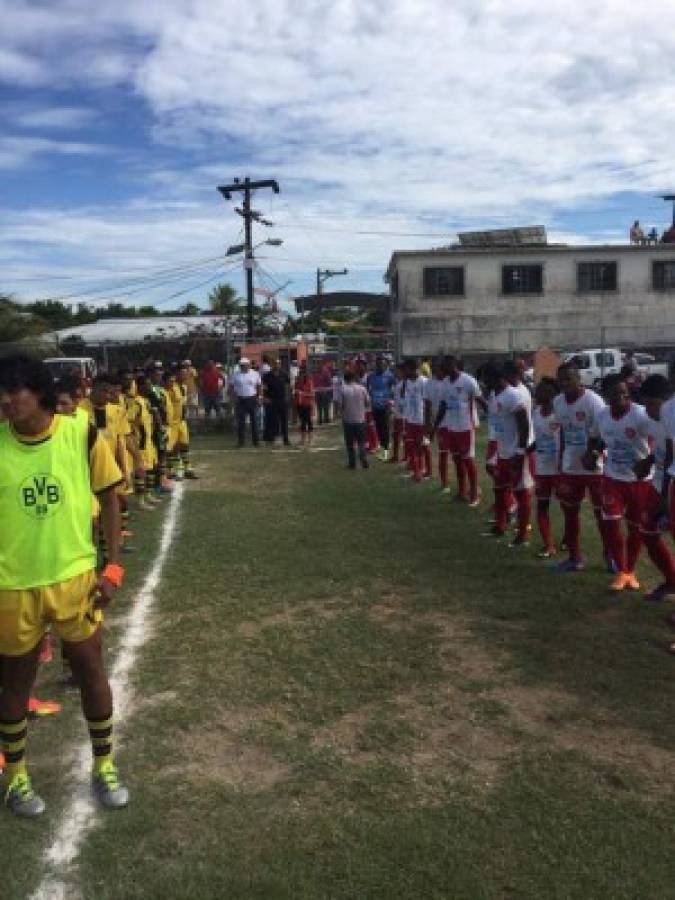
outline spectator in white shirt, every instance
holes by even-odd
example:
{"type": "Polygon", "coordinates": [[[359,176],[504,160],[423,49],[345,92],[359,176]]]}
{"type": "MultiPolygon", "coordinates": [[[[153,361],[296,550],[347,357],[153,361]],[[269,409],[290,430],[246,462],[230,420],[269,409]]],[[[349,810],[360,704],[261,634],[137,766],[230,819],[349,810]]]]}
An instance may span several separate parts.
{"type": "Polygon", "coordinates": [[[257,413],[261,395],[261,381],[259,373],[251,369],[251,364],[248,358],[242,357],[239,362],[239,371],[232,377],[232,390],[236,406],[236,410],[238,434],[238,447],[244,446],[245,441],[246,419],[250,417],[252,442],[254,446],[259,446],[259,439],[257,413]]]}

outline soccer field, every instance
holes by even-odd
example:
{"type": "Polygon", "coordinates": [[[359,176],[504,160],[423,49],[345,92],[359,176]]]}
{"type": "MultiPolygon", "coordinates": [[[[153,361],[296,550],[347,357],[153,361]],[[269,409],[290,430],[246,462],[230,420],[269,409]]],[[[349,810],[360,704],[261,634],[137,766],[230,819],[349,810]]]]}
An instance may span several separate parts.
{"type": "MultiPolygon", "coordinates": [[[[204,437],[194,444],[200,480],[181,491],[175,540],[168,551],[147,629],[131,674],[132,694],[118,730],[118,763],[133,796],[126,811],[73,819],[72,753],[87,737],[75,694],[59,688],[57,663],[41,672],[38,696],[64,700],[63,715],[31,725],[29,757],[36,786],[50,807],[43,819],[27,822],[0,815],[4,874],[0,897],[137,900],[153,898],[257,898],[261,900],[441,898],[445,900],[674,898],[675,890],[675,661],[665,653],[664,609],[645,606],[637,595],[611,597],[590,517],[585,518],[583,540],[590,566],[579,575],[557,576],[529,550],[513,551],[482,536],[489,505],[489,486],[481,511],[439,498],[436,482],[415,486],[398,477],[399,468],[373,461],[369,472],[347,471],[338,429],[322,429],[312,452],[234,449],[231,437],[204,437]],[[60,830],[76,839],[73,863],[54,862],[53,843],[60,830]]],[[[135,518],[137,552],[109,623],[109,661],[113,665],[131,606],[159,551],[166,509],[135,518]]],[[[645,583],[657,583],[656,575],[643,560],[645,583]]]]}

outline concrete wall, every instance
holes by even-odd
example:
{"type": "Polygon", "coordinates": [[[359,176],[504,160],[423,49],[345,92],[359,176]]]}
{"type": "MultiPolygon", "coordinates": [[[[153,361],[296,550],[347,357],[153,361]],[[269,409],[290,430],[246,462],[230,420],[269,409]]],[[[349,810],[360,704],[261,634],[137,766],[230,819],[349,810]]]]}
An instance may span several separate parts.
{"type": "Polygon", "coordinates": [[[455,250],[394,254],[389,270],[398,274],[398,292],[393,304],[392,319],[403,355],[425,355],[454,350],[465,352],[506,352],[510,350],[534,350],[545,345],[565,349],[605,345],[651,347],[675,346],[675,291],[652,291],[652,261],[675,261],[675,245],[639,246],[497,248],[488,250],[455,250]],[[428,266],[464,266],[465,297],[423,297],[423,269],[428,266]],[[502,266],[506,264],[541,264],[543,268],[543,293],[539,295],[502,295],[502,266]],[[617,262],[618,291],[612,293],[577,293],[577,262],[617,262]]]}

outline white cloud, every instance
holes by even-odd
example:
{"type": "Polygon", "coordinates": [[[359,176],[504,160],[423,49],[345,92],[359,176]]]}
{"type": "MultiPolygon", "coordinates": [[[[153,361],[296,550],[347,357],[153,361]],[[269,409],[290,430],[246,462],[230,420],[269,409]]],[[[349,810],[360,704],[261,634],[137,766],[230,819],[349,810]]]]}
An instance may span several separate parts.
{"type": "Polygon", "coordinates": [[[33,163],[37,157],[44,156],[60,155],[71,156],[87,156],[100,154],[106,152],[106,148],[101,146],[84,142],[55,140],[41,137],[31,137],[20,135],[1,135],[0,140],[0,169],[19,169],[33,163]]]}
{"type": "MultiPolygon", "coordinates": [[[[166,155],[176,146],[190,149],[199,161],[191,171],[156,163],[149,146],[147,168],[137,169],[141,230],[135,228],[130,206],[127,219],[103,208],[77,217],[76,235],[104,256],[110,251],[99,242],[111,241],[128,263],[150,252],[170,254],[184,248],[201,256],[200,244],[231,227],[232,215],[214,205],[213,188],[218,181],[242,174],[279,178],[283,190],[275,210],[289,237],[283,253],[291,260],[321,259],[321,264],[385,265],[391,248],[443,242],[438,238],[354,235],[357,230],[452,232],[458,227],[545,222],[555,227],[555,211],[600,206],[618,193],[655,193],[674,187],[672,136],[675,131],[675,0],[652,0],[647,13],[632,0],[610,0],[594,6],[580,0],[453,0],[294,0],[229,0],[225,5],[206,0],[115,0],[63,0],[38,8],[28,3],[6,3],[3,21],[7,63],[0,73],[20,84],[48,76],[55,85],[125,85],[148,105],[154,140],[166,155]],[[180,203],[197,204],[195,214],[176,210],[180,203]]],[[[69,225],[56,211],[58,240],[68,244],[69,225]]],[[[22,221],[34,240],[41,241],[29,212],[22,221]]],[[[4,162],[32,150],[8,148],[4,162]]]]}
{"type": "Polygon", "coordinates": [[[27,130],[70,130],[78,128],[88,123],[94,118],[95,114],[93,110],[80,107],[39,107],[20,111],[10,117],[15,125],[27,130]]]}

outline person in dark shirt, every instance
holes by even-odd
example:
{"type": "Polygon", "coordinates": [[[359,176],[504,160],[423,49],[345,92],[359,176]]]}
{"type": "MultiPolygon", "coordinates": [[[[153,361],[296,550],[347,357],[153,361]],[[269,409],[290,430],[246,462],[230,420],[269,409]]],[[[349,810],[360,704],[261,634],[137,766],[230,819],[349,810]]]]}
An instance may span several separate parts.
{"type": "Polygon", "coordinates": [[[288,397],[290,389],[290,380],[288,374],[281,370],[278,358],[271,361],[271,369],[262,376],[264,412],[264,440],[270,445],[274,445],[277,436],[281,434],[285,446],[290,444],[288,433],[288,397]]]}

